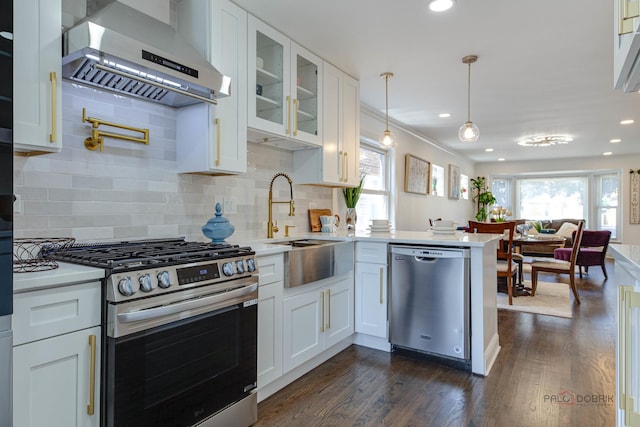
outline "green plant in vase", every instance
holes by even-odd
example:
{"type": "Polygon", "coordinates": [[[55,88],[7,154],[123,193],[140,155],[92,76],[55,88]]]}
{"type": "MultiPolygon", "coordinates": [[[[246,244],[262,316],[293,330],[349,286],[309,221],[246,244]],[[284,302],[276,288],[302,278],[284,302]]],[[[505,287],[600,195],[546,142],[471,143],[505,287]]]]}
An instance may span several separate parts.
{"type": "Polygon", "coordinates": [[[489,214],[488,207],[496,203],[496,198],[488,189],[486,183],[486,178],[479,176],[470,180],[472,184],[472,189],[474,190],[475,194],[473,198],[477,205],[477,212],[474,218],[478,221],[485,222],[489,214]]]}
{"type": "Polygon", "coordinates": [[[351,187],[343,188],[342,191],[347,209],[345,218],[345,222],[347,226],[347,230],[351,230],[355,229],[355,225],[357,220],[357,213],[355,209],[361,193],[365,177],[365,175],[361,175],[358,187],[351,187]]]}

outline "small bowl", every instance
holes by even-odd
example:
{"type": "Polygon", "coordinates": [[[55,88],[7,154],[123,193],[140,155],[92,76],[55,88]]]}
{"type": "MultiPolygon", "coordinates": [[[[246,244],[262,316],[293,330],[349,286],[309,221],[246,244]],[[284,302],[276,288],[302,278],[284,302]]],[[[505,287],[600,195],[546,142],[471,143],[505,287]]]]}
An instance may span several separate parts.
{"type": "Polygon", "coordinates": [[[437,228],[444,227],[453,227],[454,225],[454,221],[446,220],[437,220],[439,221],[434,221],[433,226],[437,228]]]}
{"type": "Polygon", "coordinates": [[[387,219],[372,219],[370,220],[372,224],[372,225],[381,226],[387,225],[389,224],[389,220],[387,219]]]}

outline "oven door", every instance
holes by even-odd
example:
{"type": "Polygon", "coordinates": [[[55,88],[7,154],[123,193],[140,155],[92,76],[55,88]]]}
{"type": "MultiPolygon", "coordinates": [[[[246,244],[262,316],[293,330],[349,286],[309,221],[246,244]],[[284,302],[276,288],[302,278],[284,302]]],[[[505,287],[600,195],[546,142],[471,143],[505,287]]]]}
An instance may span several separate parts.
{"type": "MultiPolygon", "coordinates": [[[[213,310],[119,337],[106,337],[105,394],[106,425],[115,427],[136,426],[191,426],[199,423],[234,403],[246,398],[255,390],[257,378],[257,286],[252,285],[243,292],[246,296],[231,299],[230,305],[221,304],[218,296],[213,310]]],[[[194,312],[186,311],[181,314],[175,313],[169,316],[191,316],[194,312]]],[[[191,299],[198,303],[206,301],[207,295],[191,299]]],[[[147,315],[143,315],[145,323],[150,321],[147,315]]]]}

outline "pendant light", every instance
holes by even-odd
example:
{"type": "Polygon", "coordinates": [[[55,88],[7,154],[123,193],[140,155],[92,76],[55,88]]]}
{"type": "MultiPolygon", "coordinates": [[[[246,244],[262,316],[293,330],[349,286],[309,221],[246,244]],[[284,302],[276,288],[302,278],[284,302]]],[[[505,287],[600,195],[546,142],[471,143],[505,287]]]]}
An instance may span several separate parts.
{"type": "Polygon", "coordinates": [[[394,74],[390,72],[385,72],[380,75],[381,78],[385,80],[386,94],[385,96],[386,100],[386,126],[385,130],[379,140],[380,144],[386,147],[393,147],[395,143],[395,135],[389,130],[388,119],[388,82],[389,78],[393,77],[394,74]]]}
{"type": "Polygon", "coordinates": [[[476,55],[469,55],[462,58],[462,61],[464,64],[468,64],[468,101],[467,110],[468,114],[467,121],[459,128],[458,135],[459,139],[463,142],[474,142],[478,139],[479,135],[479,130],[477,126],[471,121],[470,116],[470,108],[471,74],[471,64],[476,62],[478,58],[476,55]]]}
{"type": "Polygon", "coordinates": [[[438,12],[440,12],[445,11],[449,9],[453,6],[454,0],[431,0],[429,3],[429,7],[431,11],[438,12]]]}

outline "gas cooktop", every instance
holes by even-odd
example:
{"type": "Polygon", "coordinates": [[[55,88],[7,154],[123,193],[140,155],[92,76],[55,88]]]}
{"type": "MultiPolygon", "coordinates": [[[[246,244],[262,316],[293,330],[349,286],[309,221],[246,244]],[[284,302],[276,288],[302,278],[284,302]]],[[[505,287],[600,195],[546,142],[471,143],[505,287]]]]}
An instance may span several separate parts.
{"type": "Polygon", "coordinates": [[[197,242],[189,242],[182,239],[154,239],[133,241],[93,243],[78,243],[63,251],[53,251],[46,255],[60,261],[97,267],[116,271],[159,266],[165,266],[231,258],[255,254],[250,247],[240,247],[239,245],[197,242]]]}

